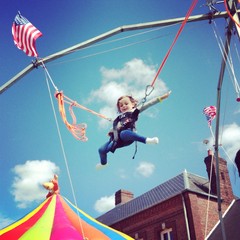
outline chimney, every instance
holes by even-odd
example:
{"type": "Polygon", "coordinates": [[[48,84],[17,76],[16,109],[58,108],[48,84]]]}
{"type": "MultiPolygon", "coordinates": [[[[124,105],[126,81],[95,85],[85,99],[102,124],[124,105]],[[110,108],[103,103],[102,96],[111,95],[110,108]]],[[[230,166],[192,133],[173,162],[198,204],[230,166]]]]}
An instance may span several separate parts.
{"type": "MultiPolygon", "coordinates": [[[[220,186],[221,198],[222,198],[224,202],[229,203],[234,199],[234,197],[231,184],[226,160],[222,158],[218,157],[219,163],[219,174],[220,186]]],[[[204,161],[206,165],[206,172],[207,170],[209,180],[211,184],[211,193],[215,195],[217,195],[217,188],[216,169],[216,159],[211,150],[208,150],[208,155],[204,160],[204,161]],[[212,168],[212,174],[211,171],[211,166],[212,168]]]]}
{"type": "Polygon", "coordinates": [[[134,197],[133,193],[129,191],[120,189],[121,190],[118,190],[115,194],[115,206],[117,206],[119,204],[123,204],[133,199],[134,197]]]}

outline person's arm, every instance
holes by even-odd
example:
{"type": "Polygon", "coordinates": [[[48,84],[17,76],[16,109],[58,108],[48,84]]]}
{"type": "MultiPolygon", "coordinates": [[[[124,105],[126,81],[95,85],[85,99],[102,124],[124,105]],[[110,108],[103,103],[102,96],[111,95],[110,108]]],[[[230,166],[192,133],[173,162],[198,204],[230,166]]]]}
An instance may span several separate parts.
{"type": "Polygon", "coordinates": [[[141,112],[158,103],[167,98],[168,98],[171,93],[171,91],[169,91],[169,92],[161,96],[155,98],[149,101],[138,107],[139,111],[141,112]]]}

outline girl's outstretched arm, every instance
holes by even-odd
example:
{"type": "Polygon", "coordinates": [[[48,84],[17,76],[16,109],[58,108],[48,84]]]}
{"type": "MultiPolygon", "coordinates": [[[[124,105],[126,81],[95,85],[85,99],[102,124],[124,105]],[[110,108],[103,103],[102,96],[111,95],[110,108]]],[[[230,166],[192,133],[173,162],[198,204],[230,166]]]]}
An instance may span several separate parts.
{"type": "Polygon", "coordinates": [[[168,98],[171,93],[171,91],[168,92],[161,96],[155,98],[149,101],[138,107],[139,111],[141,112],[158,103],[167,98],[168,98]]]}

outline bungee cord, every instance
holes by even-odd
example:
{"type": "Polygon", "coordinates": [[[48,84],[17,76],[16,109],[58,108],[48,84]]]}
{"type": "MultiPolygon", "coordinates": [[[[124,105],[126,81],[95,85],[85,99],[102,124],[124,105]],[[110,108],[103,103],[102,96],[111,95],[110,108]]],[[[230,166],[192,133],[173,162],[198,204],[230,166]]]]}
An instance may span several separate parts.
{"type": "MultiPolygon", "coordinates": [[[[58,134],[61,147],[63,156],[66,169],[68,177],[70,184],[71,191],[73,196],[74,203],[77,207],[78,206],[76,198],[76,196],[73,185],[72,180],[72,178],[70,172],[67,158],[65,150],[61,133],[59,126],[58,120],[57,119],[56,112],[54,106],[52,97],[49,83],[46,71],[45,72],[45,77],[48,91],[51,104],[55,121],[58,134]]],[[[81,218],[78,212],[77,213],[79,221],[79,223],[83,236],[85,236],[84,233],[83,227],[82,225],[81,218]]]]}
{"type": "MultiPolygon", "coordinates": [[[[85,129],[86,125],[76,125],[76,119],[72,109],[72,106],[76,106],[80,108],[105,119],[111,121],[111,119],[101,114],[95,112],[79,104],[75,101],[73,101],[69,98],[63,95],[63,92],[60,93],[57,89],[58,88],[55,88],[57,92],[56,96],[58,99],[60,112],[64,122],[69,130],[77,139],[82,140],[86,140],[85,133],[85,129]],[[69,123],[66,118],[65,113],[64,106],[64,102],[70,104],[69,110],[71,115],[73,119],[73,124],[69,124],[69,123]],[[66,100],[63,99],[66,98],[66,100]]],[[[160,72],[164,66],[175,44],[190,16],[198,1],[197,0],[193,0],[193,1],[186,15],[184,20],[181,25],[174,39],[157,72],[151,84],[146,86],[145,93],[145,95],[141,102],[142,105],[146,102],[147,98],[152,92],[154,89],[154,85],[160,73],[160,72]]],[[[155,37],[149,39],[140,41],[136,43],[126,44],[128,45],[118,47],[108,50],[86,56],[80,58],[85,58],[112,51],[130,46],[149,41],[160,37],[155,37]]],[[[142,33],[135,34],[131,36],[126,37],[115,40],[109,41],[107,43],[97,44],[93,46],[97,46],[111,42],[117,41],[142,34],[148,33],[149,32],[153,30],[149,30],[142,33]]],[[[46,70],[46,66],[44,69],[46,70]]]]}
{"type": "Polygon", "coordinates": [[[163,60],[153,80],[151,84],[151,86],[155,86],[154,85],[158,77],[166,62],[174,46],[178,39],[178,38],[183,30],[188,20],[198,1],[199,0],[193,0],[193,1],[186,15],[184,20],[181,25],[172,43],[163,60]]]}

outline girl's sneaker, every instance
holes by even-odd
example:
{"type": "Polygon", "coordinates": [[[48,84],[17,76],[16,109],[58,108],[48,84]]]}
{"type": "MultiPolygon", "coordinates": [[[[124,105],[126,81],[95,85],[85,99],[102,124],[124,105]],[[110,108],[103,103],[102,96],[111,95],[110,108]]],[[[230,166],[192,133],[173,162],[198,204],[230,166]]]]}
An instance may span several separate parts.
{"type": "Polygon", "coordinates": [[[146,138],[146,144],[158,144],[159,143],[159,139],[156,137],[152,137],[154,138],[146,138]]]}

